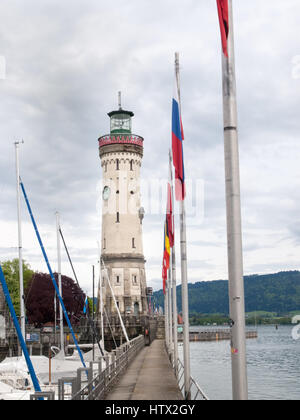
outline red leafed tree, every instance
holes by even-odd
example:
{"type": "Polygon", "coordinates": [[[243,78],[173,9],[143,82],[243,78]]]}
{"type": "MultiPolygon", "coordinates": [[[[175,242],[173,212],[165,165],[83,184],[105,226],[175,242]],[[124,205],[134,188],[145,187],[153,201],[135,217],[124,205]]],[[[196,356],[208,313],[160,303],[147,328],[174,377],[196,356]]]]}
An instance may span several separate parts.
{"type": "MultiPolygon", "coordinates": [[[[54,308],[54,303],[55,289],[49,274],[39,273],[35,273],[25,293],[26,313],[27,321],[31,324],[39,326],[50,322],[54,323],[55,319],[54,308]]],[[[62,293],[63,301],[72,324],[77,324],[83,315],[83,311],[85,296],[83,292],[73,279],[62,275],[62,293]]],[[[59,301],[57,296],[57,318],[59,314],[59,301]]],[[[57,283],[58,281],[58,275],[55,272],[54,276],[57,283]]],[[[64,323],[66,324],[65,318],[64,323]]]]}

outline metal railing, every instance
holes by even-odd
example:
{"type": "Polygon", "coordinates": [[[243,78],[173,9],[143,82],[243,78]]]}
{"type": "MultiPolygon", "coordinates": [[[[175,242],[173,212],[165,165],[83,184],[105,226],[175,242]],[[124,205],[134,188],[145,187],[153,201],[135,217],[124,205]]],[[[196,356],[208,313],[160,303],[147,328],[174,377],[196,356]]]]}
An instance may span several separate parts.
{"type": "Polygon", "coordinates": [[[145,345],[144,336],[140,336],[126,343],[117,349],[113,351],[111,357],[108,356],[104,357],[105,362],[105,367],[102,371],[102,367],[99,362],[98,370],[99,372],[97,376],[92,379],[92,381],[87,384],[74,395],[72,396],[72,400],[102,400],[115,383],[118,378],[123,374],[131,362],[144,346],[145,345]]]}
{"type": "MultiPolygon", "coordinates": [[[[191,377],[190,378],[190,384],[189,388],[188,393],[190,396],[190,400],[194,401],[197,400],[202,400],[209,401],[208,397],[201,388],[195,380],[191,377]]],[[[184,389],[184,366],[180,359],[178,359],[177,362],[177,379],[178,385],[182,394],[184,395],[185,390],[184,389]]]]}
{"type": "MultiPolygon", "coordinates": [[[[112,352],[94,362],[90,362],[89,368],[81,368],[77,370],[77,377],[59,379],[58,384],[58,400],[78,400],[82,401],[91,400],[103,400],[118,379],[126,370],[132,361],[145,345],[145,341],[144,336],[140,336],[124,344],[112,352]]],[[[40,399],[41,394],[37,395],[40,399]]]]}

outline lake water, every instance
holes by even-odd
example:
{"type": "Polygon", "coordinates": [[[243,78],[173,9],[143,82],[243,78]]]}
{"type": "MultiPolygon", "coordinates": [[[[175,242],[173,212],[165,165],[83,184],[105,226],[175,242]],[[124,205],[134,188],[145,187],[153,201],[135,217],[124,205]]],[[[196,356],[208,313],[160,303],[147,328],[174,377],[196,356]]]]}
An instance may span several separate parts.
{"type": "MultiPolygon", "coordinates": [[[[292,337],[293,325],[289,326],[279,326],[277,331],[274,326],[264,326],[258,327],[258,339],[247,339],[247,360],[249,395],[249,400],[300,400],[300,340],[295,341],[292,337]]],[[[230,341],[221,342],[190,342],[191,362],[191,374],[211,400],[232,400],[231,364],[230,341]]],[[[201,331],[202,327],[192,327],[191,330],[201,331]]],[[[182,344],[178,352],[182,357],[182,344]]]]}

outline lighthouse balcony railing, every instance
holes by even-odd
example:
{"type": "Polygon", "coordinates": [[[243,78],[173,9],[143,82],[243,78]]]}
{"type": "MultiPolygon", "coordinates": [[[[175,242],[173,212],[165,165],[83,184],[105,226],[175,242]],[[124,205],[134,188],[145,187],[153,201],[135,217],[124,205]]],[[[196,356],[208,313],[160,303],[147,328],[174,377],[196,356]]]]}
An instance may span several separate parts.
{"type": "Polygon", "coordinates": [[[117,133],[113,134],[108,134],[103,136],[99,138],[99,147],[102,147],[107,145],[118,144],[131,144],[143,147],[143,145],[144,139],[141,137],[137,135],[133,134],[126,134],[122,133],[118,134],[117,133]]]}

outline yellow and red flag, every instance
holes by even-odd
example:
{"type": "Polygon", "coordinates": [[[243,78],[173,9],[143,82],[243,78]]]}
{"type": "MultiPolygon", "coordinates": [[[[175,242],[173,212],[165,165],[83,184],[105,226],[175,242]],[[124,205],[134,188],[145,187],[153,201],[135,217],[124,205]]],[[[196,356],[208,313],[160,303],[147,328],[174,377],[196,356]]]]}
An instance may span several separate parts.
{"type": "Polygon", "coordinates": [[[164,244],[163,263],[162,275],[163,281],[163,289],[165,295],[166,290],[167,274],[170,267],[170,259],[171,251],[170,244],[167,221],[165,222],[164,235],[164,244]]]}

